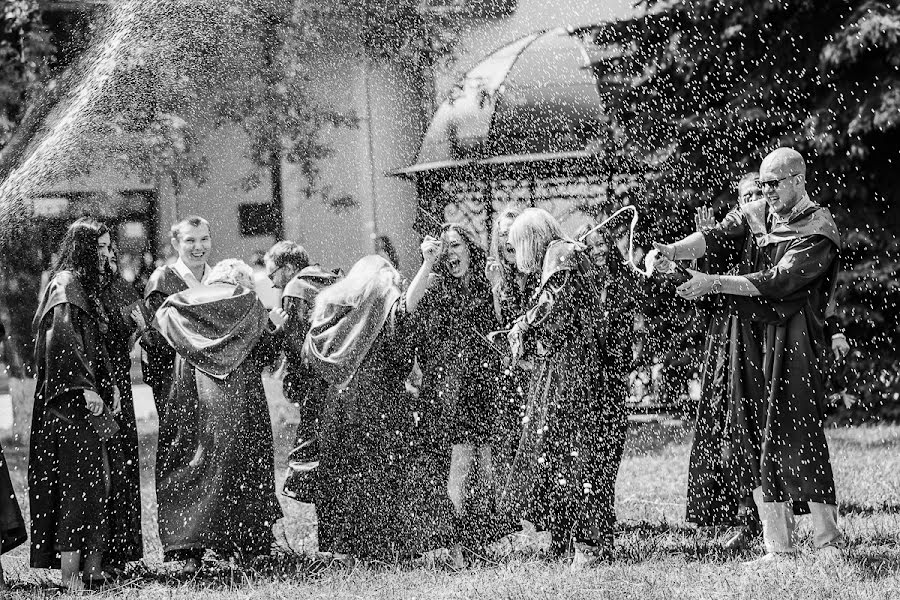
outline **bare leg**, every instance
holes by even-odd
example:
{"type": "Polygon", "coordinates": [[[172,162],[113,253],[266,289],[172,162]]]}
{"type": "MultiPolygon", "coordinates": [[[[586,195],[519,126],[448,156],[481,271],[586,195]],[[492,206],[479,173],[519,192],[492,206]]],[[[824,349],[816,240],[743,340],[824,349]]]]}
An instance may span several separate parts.
{"type": "MultiPolygon", "coordinates": [[[[466,444],[457,444],[452,446],[450,471],[447,486],[448,495],[454,508],[458,523],[464,513],[466,496],[469,490],[472,467],[475,460],[475,455],[473,446],[466,444]]],[[[461,543],[456,542],[451,550],[451,559],[455,568],[460,569],[465,568],[465,560],[463,556],[461,543]]]]}
{"type": "Polygon", "coordinates": [[[492,448],[489,444],[478,447],[478,471],[479,479],[485,490],[492,490],[494,483],[494,472],[492,458],[492,448]]]}
{"type": "Polygon", "coordinates": [[[80,575],[81,551],[65,551],[61,553],[61,585],[70,590],[79,590],[84,588],[80,575]]]}
{"type": "Polygon", "coordinates": [[[455,509],[457,516],[461,516],[464,511],[465,499],[469,486],[469,481],[475,456],[473,446],[468,444],[457,444],[452,446],[450,471],[447,485],[448,495],[455,509]]]}

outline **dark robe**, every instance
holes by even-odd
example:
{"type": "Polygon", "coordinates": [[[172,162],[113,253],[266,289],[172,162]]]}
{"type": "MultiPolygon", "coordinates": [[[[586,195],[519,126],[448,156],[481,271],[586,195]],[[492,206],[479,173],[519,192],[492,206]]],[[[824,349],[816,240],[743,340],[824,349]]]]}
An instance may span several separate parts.
{"type": "Polygon", "coordinates": [[[796,510],[803,511],[803,502],[835,503],[835,489],[824,427],[825,411],[825,364],[829,347],[824,332],[826,311],[833,296],[833,286],[838,267],[839,235],[829,211],[804,198],[785,223],[772,217],[763,201],[751,202],[734,211],[707,235],[707,249],[716,253],[725,240],[751,236],[759,249],[753,270],[744,276],[761,292],[759,297],[728,296],[739,321],[750,320],[762,326],[761,363],[746,350],[754,341],[744,336],[734,348],[744,351],[741,378],[746,383],[757,380],[761,371],[762,391],[744,389],[727,432],[729,466],[737,475],[738,497],[742,498],[761,484],[765,501],[794,501],[796,510]]]}
{"type": "Polygon", "coordinates": [[[26,528],[18,501],[10,478],[8,464],[0,446],[0,554],[5,553],[17,547],[26,541],[27,537],[26,528]]]}
{"type": "Polygon", "coordinates": [[[601,302],[594,269],[582,245],[560,239],[550,244],[544,257],[542,275],[534,306],[518,322],[526,324],[525,338],[535,339],[538,347],[528,393],[524,428],[505,498],[511,510],[517,510],[539,528],[551,530],[555,551],[561,551],[570,538],[605,545],[611,543],[615,521],[614,486],[621,456],[620,446],[624,437],[624,397],[604,397],[607,362],[601,319],[601,302]]]}
{"type": "MultiPolygon", "coordinates": [[[[689,464],[686,509],[686,521],[702,526],[739,524],[740,507],[751,508],[753,487],[759,483],[759,458],[765,420],[765,388],[762,370],[762,325],[740,314],[729,297],[717,296],[703,300],[704,310],[709,316],[704,347],[701,387],[689,464]]],[[[704,267],[708,273],[745,275],[759,269],[761,265],[760,250],[753,235],[729,224],[741,218],[739,206],[728,215],[721,226],[707,233],[707,249],[704,267]]]]}
{"type": "Polygon", "coordinates": [[[370,294],[359,308],[339,307],[313,322],[304,350],[314,368],[331,383],[321,408],[319,434],[320,461],[316,499],[319,550],[390,561],[411,557],[446,545],[453,512],[446,490],[449,455],[435,452],[432,441],[439,430],[439,414],[407,393],[404,383],[413,365],[412,326],[399,290],[393,287],[370,294]]]}
{"type": "Polygon", "coordinates": [[[282,307],[287,316],[281,335],[282,348],[285,360],[285,371],[283,387],[285,397],[300,409],[300,421],[297,427],[293,448],[288,457],[288,468],[283,488],[285,495],[302,502],[311,503],[314,496],[315,474],[318,458],[318,447],[316,431],[321,402],[328,388],[328,382],[316,373],[304,358],[302,352],[303,344],[309,328],[309,314],[319,291],[336,282],[339,276],[316,265],[310,265],[299,272],[285,287],[282,293],[282,307]]]}
{"type": "MultiPolygon", "coordinates": [[[[501,423],[498,390],[502,351],[488,342],[486,336],[498,327],[490,289],[486,284],[479,288],[474,280],[469,290],[464,290],[457,280],[448,275],[439,277],[424,296],[414,318],[417,324],[416,355],[422,374],[420,400],[441,416],[437,439],[433,439],[434,453],[444,453],[449,456],[453,445],[466,444],[476,447],[491,445],[498,441],[501,423]]],[[[467,547],[481,547],[515,530],[510,524],[501,523],[495,512],[495,489],[472,488],[463,515],[457,519],[454,537],[467,547]]]]}
{"type": "Polygon", "coordinates": [[[106,448],[86,406],[83,391],[90,390],[99,394],[109,408],[113,401],[113,382],[103,340],[108,334],[108,322],[98,301],[88,296],[77,276],[67,270],[56,274],[45,291],[34,321],[36,336],[35,356],[37,371],[28,474],[31,521],[31,566],[37,568],[60,568],[60,551],[92,552],[105,550],[109,521],[107,512],[109,478],[106,448]]]}
{"type": "MultiPolygon", "coordinates": [[[[10,477],[8,464],[0,446],[0,554],[5,553],[21,545],[27,538],[26,528],[10,477]]],[[[6,331],[4,325],[0,322],[0,343],[6,340],[6,331]]]]}
{"type": "Polygon", "coordinates": [[[177,352],[174,380],[160,428],[156,467],[159,532],[166,561],[199,556],[205,548],[224,556],[235,554],[247,557],[268,553],[273,540],[272,525],[283,515],[275,495],[273,438],[269,413],[261,377],[262,366],[274,348],[267,330],[268,313],[252,290],[227,284],[210,284],[169,296],[157,313],[153,325],[177,352]]]}
{"type": "Polygon", "coordinates": [[[140,466],[138,437],[131,378],[131,341],[137,327],[130,315],[131,311],[140,301],[140,297],[130,284],[115,276],[105,287],[100,297],[109,320],[109,334],[105,339],[114,381],[119,390],[121,411],[115,418],[120,430],[106,442],[110,465],[109,532],[105,557],[106,564],[118,564],[140,560],[143,556],[143,546],[141,524],[140,466]]]}
{"type": "MultiPolygon", "coordinates": [[[[140,343],[145,355],[142,364],[143,379],[151,388],[155,406],[161,423],[163,417],[173,378],[173,370],[176,353],[155,329],[149,328],[144,333],[140,343]]],[[[178,274],[172,266],[166,265],[158,268],[152,273],[145,287],[144,296],[145,319],[150,322],[158,310],[169,296],[188,289],[188,285],[178,274]]]]}

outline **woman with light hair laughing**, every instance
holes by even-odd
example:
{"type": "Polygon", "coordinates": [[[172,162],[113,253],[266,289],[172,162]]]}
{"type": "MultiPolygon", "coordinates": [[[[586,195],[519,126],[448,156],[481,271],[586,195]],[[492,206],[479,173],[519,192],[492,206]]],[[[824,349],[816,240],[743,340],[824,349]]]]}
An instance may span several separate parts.
{"type": "Polygon", "coordinates": [[[511,507],[540,528],[550,530],[553,553],[572,558],[572,569],[579,569],[610,553],[613,547],[614,512],[614,487],[625,433],[623,411],[619,405],[625,398],[606,399],[607,352],[601,301],[594,265],[585,246],[566,237],[557,221],[545,210],[530,208],[517,217],[509,230],[509,240],[515,251],[517,267],[521,272],[539,274],[538,290],[526,313],[517,319],[508,336],[514,361],[520,359],[526,339],[536,350],[527,400],[522,437],[505,496],[511,507]]]}

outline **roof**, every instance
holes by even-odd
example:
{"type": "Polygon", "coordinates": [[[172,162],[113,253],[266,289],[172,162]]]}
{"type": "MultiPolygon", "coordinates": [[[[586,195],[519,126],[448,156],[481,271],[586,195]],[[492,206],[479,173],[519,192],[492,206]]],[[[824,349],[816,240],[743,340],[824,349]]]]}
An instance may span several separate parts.
{"type": "Polygon", "coordinates": [[[436,111],[422,141],[416,160],[412,165],[393,171],[392,175],[421,176],[434,172],[465,168],[486,168],[540,161],[596,160],[595,142],[602,134],[607,125],[593,69],[594,54],[606,51],[584,37],[585,29],[559,28],[534,33],[507,44],[489,55],[466,74],[436,111]]]}

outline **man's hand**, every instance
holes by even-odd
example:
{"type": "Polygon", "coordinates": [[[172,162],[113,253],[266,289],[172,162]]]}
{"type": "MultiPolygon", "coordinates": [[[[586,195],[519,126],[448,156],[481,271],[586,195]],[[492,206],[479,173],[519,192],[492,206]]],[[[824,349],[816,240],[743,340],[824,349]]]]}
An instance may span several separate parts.
{"type": "Polygon", "coordinates": [[[420,247],[423,258],[423,262],[430,265],[434,264],[440,254],[442,244],[440,240],[429,235],[426,235],[420,247]]]}
{"type": "Polygon", "coordinates": [[[103,411],[103,400],[94,390],[84,390],[83,393],[85,400],[86,406],[90,413],[96,416],[100,415],[103,411]]]}
{"type": "Polygon", "coordinates": [[[716,222],[712,208],[700,206],[697,210],[695,216],[695,227],[696,231],[701,232],[715,226],[716,222]]]}
{"type": "Polygon", "coordinates": [[[844,334],[836,334],[832,339],[831,347],[835,360],[842,360],[850,353],[850,346],[844,334]]]}
{"type": "Polygon", "coordinates": [[[690,300],[695,300],[711,292],[716,277],[690,269],[685,269],[692,275],[691,279],[676,288],[676,293],[683,298],[690,300]]]}
{"type": "Polygon", "coordinates": [[[139,332],[143,332],[147,327],[143,312],[140,307],[135,306],[132,310],[130,314],[131,318],[137,326],[139,332]]]}

